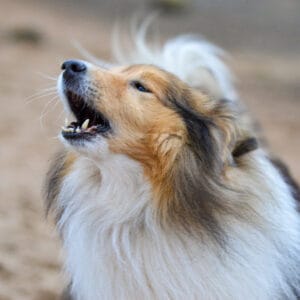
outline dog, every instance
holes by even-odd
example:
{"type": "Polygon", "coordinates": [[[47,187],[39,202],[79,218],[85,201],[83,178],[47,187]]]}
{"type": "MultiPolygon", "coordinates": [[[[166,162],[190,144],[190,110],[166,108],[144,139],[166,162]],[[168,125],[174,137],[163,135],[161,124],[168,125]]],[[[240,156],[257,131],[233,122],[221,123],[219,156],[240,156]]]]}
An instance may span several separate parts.
{"type": "Polygon", "coordinates": [[[65,268],[71,283],[64,297],[76,300],[125,299],[298,299],[300,292],[300,222],[297,199],[300,194],[296,183],[282,164],[271,157],[268,150],[260,145],[260,135],[240,102],[233,86],[230,72],[222,60],[222,50],[204,40],[190,36],[182,36],[170,40],[159,50],[151,50],[139,37],[136,48],[118,64],[101,66],[79,60],[64,61],[58,81],[58,90],[67,113],[71,113],[76,120],[63,126],[60,136],[64,148],[54,159],[47,176],[45,194],[48,211],[53,211],[66,255],[65,268]]]}

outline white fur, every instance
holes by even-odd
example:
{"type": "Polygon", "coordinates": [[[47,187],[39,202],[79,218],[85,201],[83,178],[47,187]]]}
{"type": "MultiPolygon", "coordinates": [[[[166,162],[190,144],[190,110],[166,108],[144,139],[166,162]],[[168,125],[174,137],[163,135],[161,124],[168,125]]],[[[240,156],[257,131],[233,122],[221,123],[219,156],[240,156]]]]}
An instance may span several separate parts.
{"type": "Polygon", "coordinates": [[[144,178],[142,169],[138,163],[122,155],[110,155],[96,162],[87,158],[82,158],[77,161],[71,173],[65,178],[58,202],[64,209],[60,224],[67,256],[66,267],[73,280],[72,292],[76,300],[115,299],[270,299],[295,299],[287,282],[294,283],[298,279],[300,244],[300,235],[299,216],[295,209],[295,204],[287,187],[277,172],[259,151],[251,156],[249,163],[255,166],[251,174],[239,174],[240,186],[252,191],[254,197],[247,202],[254,212],[260,215],[263,221],[258,224],[249,224],[229,218],[222,225],[229,238],[228,248],[222,250],[209,239],[204,237],[196,239],[184,233],[180,234],[162,230],[154,216],[151,205],[151,188],[144,178]]]}

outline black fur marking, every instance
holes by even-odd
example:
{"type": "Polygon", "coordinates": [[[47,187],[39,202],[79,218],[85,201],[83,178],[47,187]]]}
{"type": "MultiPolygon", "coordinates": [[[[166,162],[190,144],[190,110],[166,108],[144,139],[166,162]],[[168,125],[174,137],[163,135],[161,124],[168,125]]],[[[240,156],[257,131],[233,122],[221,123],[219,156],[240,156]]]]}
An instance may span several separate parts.
{"type": "Polygon", "coordinates": [[[213,143],[213,139],[210,132],[210,126],[212,127],[214,126],[213,122],[209,119],[196,113],[188,108],[180,104],[175,102],[176,107],[178,112],[184,121],[186,125],[189,136],[189,145],[193,152],[198,155],[203,165],[207,168],[211,169],[216,163],[216,157],[215,144],[213,143]]]}
{"type": "Polygon", "coordinates": [[[200,114],[189,107],[187,99],[190,97],[189,91],[185,91],[184,95],[181,95],[182,101],[177,101],[179,94],[171,89],[168,91],[169,100],[174,106],[176,111],[181,117],[186,125],[189,136],[189,146],[192,151],[197,155],[204,167],[211,171],[215,166],[219,165],[218,157],[217,152],[216,145],[213,141],[213,138],[211,134],[211,129],[215,126],[213,121],[207,117],[200,114]]]}
{"type": "Polygon", "coordinates": [[[69,286],[65,288],[65,289],[62,294],[60,298],[60,300],[75,300],[71,294],[71,284],[69,284],[69,286]]]}
{"type": "Polygon", "coordinates": [[[257,138],[250,137],[252,138],[249,138],[240,142],[235,148],[232,153],[233,157],[237,158],[245,154],[255,150],[258,148],[258,143],[256,139],[257,138]]]}
{"type": "Polygon", "coordinates": [[[218,149],[218,145],[211,133],[211,130],[216,127],[213,120],[196,112],[189,106],[188,101],[189,94],[181,95],[185,99],[179,99],[176,92],[170,90],[168,94],[169,96],[169,102],[181,117],[186,125],[188,135],[188,143],[178,158],[177,165],[173,180],[175,192],[175,200],[171,205],[170,210],[173,219],[180,218],[179,220],[185,229],[189,230],[191,220],[203,227],[208,234],[213,237],[218,244],[225,245],[226,236],[217,219],[216,214],[222,214],[227,213],[228,208],[221,202],[223,196],[219,195],[220,188],[226,188],[221,182],[221,173],[223,168],[223,164],[218,149]]]}
{"type": "MultiPolygon", "coordinates": [[[[270,160],[273,165],[275,166],[282,176],[287,184],[288,184],[292,192],[294,198],[299,204],[300,206],[300,187],[299,185],[292,176],[288,168],[280,159],[276,158],[271,158],[270,160]]],[[[299,209],[300,211],[300,207],[299,205],[299,209]]]]}
{"type": "MultiPolygon", "coordinates": [[[[44,186],[44,197],[46,201],[46,212],[48,215],[49,211],[53,208],[54,203],[56,200],[60,190],[60,187],[62,178],[61,174],[64,169],[65,164],[66,152],[64,151],[60,151],[54,158],[51,164],[48,172],[46,178],[44,186]]],[[[57,218],[59,218],[60,213],[58,213],[57,218]]]]}

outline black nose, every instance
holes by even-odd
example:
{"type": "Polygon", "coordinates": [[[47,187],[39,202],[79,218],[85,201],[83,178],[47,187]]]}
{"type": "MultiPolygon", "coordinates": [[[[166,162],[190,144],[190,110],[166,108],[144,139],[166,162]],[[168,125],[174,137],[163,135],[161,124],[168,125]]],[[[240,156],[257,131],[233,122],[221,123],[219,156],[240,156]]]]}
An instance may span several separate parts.
{"type": "Polygon", "coordinates": [[[82,62],[78,60],[68,60],[64,62],[61,67],[62,70],[66,70],[64,71],[70,73],[81,73],[85,72],[87,68],[85,64],[82,62]]]}

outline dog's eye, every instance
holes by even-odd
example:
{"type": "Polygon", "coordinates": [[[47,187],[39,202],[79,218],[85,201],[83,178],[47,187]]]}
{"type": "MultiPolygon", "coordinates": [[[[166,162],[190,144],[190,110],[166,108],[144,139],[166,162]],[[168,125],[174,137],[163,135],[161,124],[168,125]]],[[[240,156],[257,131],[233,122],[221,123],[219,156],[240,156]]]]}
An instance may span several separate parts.
{"type": "Polygon", "coordinates": [[[150,93],[150,89],[149,91],[144,85],[137,81],[133,81],[131,84],[134,88],[141,92],[148,93],[150,93]]]}

